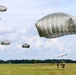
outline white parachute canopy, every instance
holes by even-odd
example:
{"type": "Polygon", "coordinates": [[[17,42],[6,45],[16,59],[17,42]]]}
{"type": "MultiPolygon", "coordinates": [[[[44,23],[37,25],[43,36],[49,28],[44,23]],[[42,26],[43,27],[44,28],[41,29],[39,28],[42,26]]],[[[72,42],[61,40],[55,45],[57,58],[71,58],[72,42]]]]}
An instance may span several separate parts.
{"type": "Polygon", "coordinates": [[[30,46],[30,45],[26,43],[22,45],[22,48],[29,48],[30,46]]]}
{"type": "Polygon", "coordinates": [[[0,5],[0,12],[5,12],[7,9],[5,6],[0,5]]]}
{"type": "Polygon", "coordinates": [[[7,40],[3,40],[1,43],[1,45],[10,45],[10,42],[7,40]]]}
{"type": "Polygon", "coordinates": [[[42,18],[38,21],[35,23],[36,27],[40,37],[51,38],[55,38],[66,35],[72,34],[76,34],[76,17],[70,15],[65,13],[54,13],[49,15],[48,15],[42,18]]]}
{"type": "Polygon", "coordinates": [[[67,55],[67,53],[63,53],[65,54],[61,54],[56,57],[60,58],[58,57],[63,57],[67,55]]]}

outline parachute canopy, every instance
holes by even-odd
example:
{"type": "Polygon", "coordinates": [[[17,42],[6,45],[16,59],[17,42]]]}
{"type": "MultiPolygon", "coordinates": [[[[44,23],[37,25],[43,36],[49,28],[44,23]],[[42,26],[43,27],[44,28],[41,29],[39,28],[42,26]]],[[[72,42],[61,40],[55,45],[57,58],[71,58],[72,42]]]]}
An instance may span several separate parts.
{"type": "Polygon", "coordinates": [[[23,48],[29,48],[30,46],[30,45],[25,43],[25,44],[22,45],[23,48]]]}
{"type": "Polygon", "coordinates": [[[4,6],[0,5],[0,12],[3,12],[7,10],[8,9],[4,6]]]}
{"type": "Polygon", "coordinates": [[[49,15],[48,15],[42,18],[38,21],[35,23],[36,27],[40,37],[52,38],[56,38],[64,35],[72,34],[76,34],[76,17],[70,15],[65,13],[54,13],[49,15]]]}
{"type": "Polygon", "coordinates": [[[1,43],[1,45],[10,45],[10,42],[7,40],[3,40],[1,43]]]}
{"type": "Polygon", "coordinates": [[[62,57],[67,55],[67,53],[63,53],[65,54],[61,54],[56,57],[62,57]]]}

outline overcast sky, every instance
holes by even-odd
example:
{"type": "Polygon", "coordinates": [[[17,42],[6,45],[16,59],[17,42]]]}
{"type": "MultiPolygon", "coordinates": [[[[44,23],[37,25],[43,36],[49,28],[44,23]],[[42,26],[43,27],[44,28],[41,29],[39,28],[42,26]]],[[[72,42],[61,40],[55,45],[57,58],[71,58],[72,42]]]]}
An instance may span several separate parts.
{"type": "Polygon", "coordinates": [[[65,59],[71,59],[76,60],[76,37],[75,33],[74,35],[68,35],[57,38],[50,39],[44,38],[39,37],[37,30],[35,26],[35,24],[38,20],[47,15],[52,13],[61,12],[70,14],[74,16],[76,16],[76,0],[0,0],[0,5],[2,5],[6,7],[7,7],[7,11],[5,12],[0,12],[0,19],[1,17],[0,24],[0,42],[4,40],[8,40],[12,43],[10,45],[6,46],[0,45],[0,59],[4,60],[15,59],[57,59],[57,56],[64,53],[67,53],[67,56],[63,57],[65,59]],[[22,44],[23,44],[26,43],[30,44],[30,48],[26,49],[27,48],[22,48],[22,44]]]}

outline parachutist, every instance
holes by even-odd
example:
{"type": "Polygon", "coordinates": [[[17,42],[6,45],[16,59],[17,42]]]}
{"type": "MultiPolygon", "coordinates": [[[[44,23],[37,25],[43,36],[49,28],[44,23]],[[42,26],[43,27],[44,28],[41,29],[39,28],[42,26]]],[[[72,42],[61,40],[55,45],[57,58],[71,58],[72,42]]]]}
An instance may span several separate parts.
{"type": "Polygon", "coordinates": [[[59,70],[59,63],[57,63],[57,67],[59,70]]]}
{"type": "Polygon", "coordinates": [[[65,62],[62,62],[61,66],[63,67],[60,68],[65,68],[65,62]]]}
{"type": "MultiPolygon", "coordinates": [[[[7,40],[3,40],[1,43],[1,45],[10,45],[10,42],[7,40]]],[[[6,52],[6,50],[3,51],[6,52]]]]}

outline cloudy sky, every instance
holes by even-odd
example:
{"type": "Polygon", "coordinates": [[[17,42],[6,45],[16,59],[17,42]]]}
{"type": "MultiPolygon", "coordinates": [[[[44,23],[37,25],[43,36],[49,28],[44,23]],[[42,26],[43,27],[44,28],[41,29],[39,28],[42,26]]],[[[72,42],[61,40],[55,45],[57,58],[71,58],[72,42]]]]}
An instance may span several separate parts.
{"type": "Polygon", "coordinates": [[[76,16],[76,0],[0,0],[0,5],[2,5],[6,7],[7,7],[7,11],[5,12],[0,12],[0,19],[1,17],[0,24],[0,42],[4,40],[8,40],[12,43],[11,44],[7,46],[1,45],[0,46],[0,59],[4,60],[15,59],[60,59],[56,57],[59,55],[65,53],[67,53],[67,56],[61,58],[67,59],[71,59],[76,60],[76,37],[75,33],[74,35],[68,35],[57,38],[50,39],[44,38],[39,37],[37,30],[35,26],[35,24],[38,20],[44,16],[48,15],[49,14],[57,12],[61,12],[70,14],[74,16],[76,16]],[[22,48],[22,44],[23,44],[26,43],[30,44],[30,48],[26,49],[27,48],[22,48]]]}

